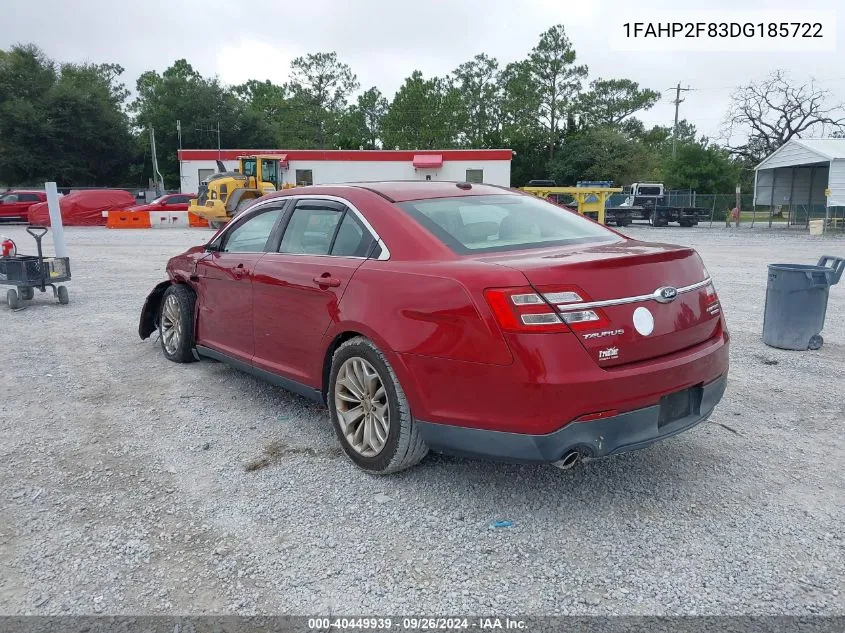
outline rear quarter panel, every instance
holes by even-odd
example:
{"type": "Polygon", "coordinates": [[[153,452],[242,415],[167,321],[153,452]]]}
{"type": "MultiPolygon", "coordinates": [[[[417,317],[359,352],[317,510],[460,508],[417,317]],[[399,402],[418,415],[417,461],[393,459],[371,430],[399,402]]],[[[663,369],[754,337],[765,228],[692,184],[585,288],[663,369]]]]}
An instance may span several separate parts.
{"type": "MultiPolygon", "coordinates": [[[[513,361],[510,351],[491,314],[473,299],[472,292],[462,283],[437,264],[427,265],[368,261],[361,266],[352,278],[341,302],[339,312],[325,337],[330,341],[343,331],[375,332],[387,352],[435,357],[469,362],[504,365],[513,361]]],[[[512,273],[503,270],[506,285],[512,273]]]]}

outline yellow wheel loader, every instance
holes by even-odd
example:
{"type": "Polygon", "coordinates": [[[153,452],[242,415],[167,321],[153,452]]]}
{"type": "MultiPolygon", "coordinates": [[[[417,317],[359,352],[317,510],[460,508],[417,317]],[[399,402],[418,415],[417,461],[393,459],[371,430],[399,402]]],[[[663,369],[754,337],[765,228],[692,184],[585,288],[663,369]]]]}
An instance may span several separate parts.
{"type": "Polygon", "coordinates": [[[205,179],[200,185],[197,198],[190,202],[189,211],[207,220],[211,228],[219,229],[258,198],[281,187],[281,170],[280,157],[275,155],[238,156],[239,166],[236,171],[227,171],[222,161],[217,160],[218,172],[205,179]]]}

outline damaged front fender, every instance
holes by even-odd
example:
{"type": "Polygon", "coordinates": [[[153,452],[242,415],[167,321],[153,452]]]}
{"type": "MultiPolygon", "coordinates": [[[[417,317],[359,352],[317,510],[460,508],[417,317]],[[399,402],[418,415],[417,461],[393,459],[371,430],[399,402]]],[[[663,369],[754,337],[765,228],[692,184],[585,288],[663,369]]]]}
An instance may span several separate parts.
{"type": "Polygon", "coordinates": [[[142,340],[149,338],[152,333],[157,329],[158,325],[157,321],[161,304],[162,298],[166,290],[172,285],[172,281],[168,280],[157,284],[152,291],[148,294],[141,312],[138,333],[142,340]]]}

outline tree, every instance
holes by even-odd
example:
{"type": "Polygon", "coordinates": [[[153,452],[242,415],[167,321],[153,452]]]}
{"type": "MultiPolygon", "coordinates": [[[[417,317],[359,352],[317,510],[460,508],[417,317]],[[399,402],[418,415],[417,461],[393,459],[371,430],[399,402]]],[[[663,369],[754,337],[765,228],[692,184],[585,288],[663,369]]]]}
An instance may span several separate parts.
{"type": "Polygon", "coordinates": [[[799,84],[792,82],[784,70],[777,70],[764,80],[739,87],[733,94],[730,107],[723,123],[723,136],[729,150],[735,155],[752,164],[756,164],[791,139],[814,135],[820,132],[831,134],[845,129],[845,104],[829,105],[832,92],[820,88],[812,81],[799,84]]]}
{"type": "Polygon", "coordinates": [[[546,127],[549,146],[549,157],[553,158],[558,141],[561,121],[566,121],[567,111],[581,89],[581,79],[587,76],[588,70],[586,65],[575,65],[576,54],[562,24],[549,29],[542,34],[539,42],[530,53],[528,61],[532,79],[536,83],[539,96],[541,119],[546,127]]]}
{"type": "Polygon", "coordinates": [[[502,97],[497,60],[482,53],[476,56],[471,60],[462,64],[452,72],[451,86],[455,91],[460,107],[458,115],[462,135],[464,139],[463,145],[473,148],[489,147],[500,142],[502,97]]]}
{"type": "Polygon", "coordinates": [[[17,46],[0,54],[0,180],[10,184],[39,184],[51,179],[64,186],[125,183],[136,157],[136,147],[123,105],[128,91],[119,79],[124,69],[116,64],[57,64],[48,58],[34,45],[17,46]]]}
{"type": "Polygon", "coordinates": [[[660,93],[646,88],[641,89],[638,83],[627,79],[596,79],[590,83],[590,91],[580,95],[577,101],[577,109],[581,117],[581,125],[617,125],[636,112],[651,109],[660,99],[660,93]]]}
{"type": "Polygon", "coordinates": [[[566,141],[566,151],[561,153],[550,163],[549,170],[552,177],[559,183],[574,184],[580,180],[611,180],[619,184],[629,184],[633,182],[653,179],[657,174],[658,164],[657,153],[641,142],[628,136],[613,126],[603,126],[584,129],[569,136],[566,141]]]}
{"type": "Polygon", "coordinates": [[[458,111],[460,101],[456,90],[441,78],[425,79],[420,71],[416,70],[405,81],[396,94],[384,118],[384,145],[389,148],[412,149],[429,149],[454,147],[458,133],[455,113],[458,111]]]}
{"type": "Polygon", "coordinates": [[[377,149],[381,147],[383,132],[383,122],[389,107],[388,101],[376,87],[372,87],[358,97],[356,104],[350,107],[342,117],[338,132],[338,145],[344,148],[359,149],[377,149]]]}
{"type": "Polygon", "coordinates": [[[167,185],[172,186],[178,183],[179,166],[177,157],[178,141],[176,122],[181,120],[183,148],[204,148],[217,146],[217,130],[219,125],[221,146],[226,147],[264,147],[274,144],[275,137],[272,125],[263,112],[239,95],[248,94],[262,94],[256,85],[249,86],[238,93],[220,83],[217,78],[204,78],[185,59],[177,61],[161,74],[151,71],[143,73],[137,81],[137,97],[131,106],[136,126],[145,132],[152,126],[155,130],[159,166],[167,185]]]}
{"type": "Polygon", "coordinates": [[[291,63],[291,73],[289,87],[294,97],[294,103],[303,111],[305,121],[313,131],[315,140],[319,148],[325,147],[325,142],[330,128],[344,112],[349,95],[360,87],[357,78],[349,66],[339,61],[335,52],[310,54],[294,59],[291,63]]]}
{"type": "Polygon", "coordinates": [[[692,189],[702,193],[728,192],[732,190],[740,177],[740,166],[732,159],[729,151],[711,143],[705,136],[699,141],[685,140],[677,143],[675,157],[668,152],[664,154],[664,164],[661,169],[663,182],[669,189],[692,189]]]}

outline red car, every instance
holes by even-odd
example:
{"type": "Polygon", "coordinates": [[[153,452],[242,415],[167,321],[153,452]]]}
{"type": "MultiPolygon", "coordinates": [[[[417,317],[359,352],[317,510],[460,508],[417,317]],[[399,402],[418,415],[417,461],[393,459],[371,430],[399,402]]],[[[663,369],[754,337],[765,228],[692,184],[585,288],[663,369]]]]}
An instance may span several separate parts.
{"type": "Polygon", "coordinates": [[[46,192],[38,190],[11,190],[0,195],[0,220],[9,221],[26,221],[28,217],[28,210],[31,205],[46,201],[46,192]]]}
{"type": "Polygon", "coordinates": [[[573,466],[580,457],[599,457],[636,449],[705,421],[724,394],[728,369],[728,333],[713,284],[698,254],[690,248],[636,241],[536,197],[488,185],[434,182],[384,182],[297,188],[266,195],[202,245],[169,260],[168,277],[146,299],[138,330],[143,340],[158,329],[165,357],[179,363],[210,356],[326,405],[343,449],[359,467],[378,474],[397,471],[419,462],[428,450],[522,462],[559,462],[559,466],[573,466]]]}
{"type": "Polygon", "coordinates": [[[196,198],[196,194],[189,194],[176,193],[172,194],[165,194],[147,204],[132,206],[125,210],[129,211],[187,211],[189,206],[190,200],[196,198]]]}

